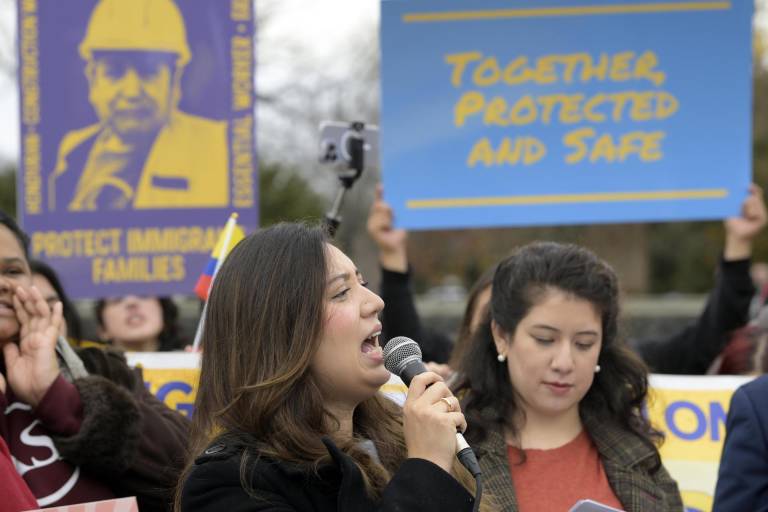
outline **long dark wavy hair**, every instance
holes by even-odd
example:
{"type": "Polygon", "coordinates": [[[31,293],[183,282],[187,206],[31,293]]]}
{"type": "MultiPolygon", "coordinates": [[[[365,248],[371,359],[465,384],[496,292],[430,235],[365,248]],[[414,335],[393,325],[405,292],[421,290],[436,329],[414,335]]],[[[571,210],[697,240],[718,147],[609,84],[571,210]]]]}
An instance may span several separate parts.
{"type": "Polygon", "coordinates": [[[9,214],[2,210],[0,210],[0,224],[8,228],[17,240],[22,250],[27,261],[29,261],[29,243],[30,243],[28,235],[20,228],[14,218],[9,214]]]}
{"type": "Polygon", "coordinates": [[[467,437],[470,442],[483,440],[490,429],[503,430],[518,440],[520,427],[516,422],[522,412],[518,397],[510,379],[507,366],[497,361],[497,351],[492,337],[491,321],[495,321],[504,333],[514,333],[519,323],[550,290],[559,290],[590,302],[600,314],[602,327],[602,343],[598,359],[601,369],[579,405],[580,415],[612,423],[636,434],[651,446],[661,441],[661,434],[653,428],[641,412],[648,392],[647,367],[618,337],[619,291],[616,275],[611,267],[587,249],[574,245],[549,242],[537,242],[519,248],[498,265],[493,281],[490,314],[476,332],[474,339],[458,366],[461,378],[456,387],[463,400],[463,409],[468,422],[467,437]]]}
{"type": "MultiPolygon", "coordinates": [[[[331,459],[321,439],[335,420],[324,407],[324,399],[311,369],[311,364],[324,328],[327,274],[327,237],[322,229],[301,224],[282,223],[249,235],[229,254],[216,277],[210,294],[202,341],[202,364],[193,420],[190,459],[177,490],[175,508],[180,511],[183,484],[195,457],[217,437],[244,446],[241,464],[241,486],[253,495],[248,476],[249,464],[258,457],[290,462],[312,474],[331,459]]],[[[354,439],[336,440],[340,449],[351,456],[362,472],[369,494],[377,499],[393,473],[407,457],[400,407],[377,393],[357,406],[353,418],[354,439]],[[375,461],[359,444],[365,438],[375,444],[380,462],[375,461]]],[[[454,474],[470,491],[475,488],[467,471],[457,465],[454,474]]]]}
{"type": "MultiPolygon", "coordinates": [[[[479,296],[487,289],[492,286],[494,273],[495,275],[496,265],[485,270],[472,286],[467,297],[467,301],[455,344],[454,344],[448,364],[452,368],[457,368],[471,345],[474,333],[472,328],[472,324],[478,304],[479,296]]],[[[488,312],[479,312],[485,316],[488,312]]]]}

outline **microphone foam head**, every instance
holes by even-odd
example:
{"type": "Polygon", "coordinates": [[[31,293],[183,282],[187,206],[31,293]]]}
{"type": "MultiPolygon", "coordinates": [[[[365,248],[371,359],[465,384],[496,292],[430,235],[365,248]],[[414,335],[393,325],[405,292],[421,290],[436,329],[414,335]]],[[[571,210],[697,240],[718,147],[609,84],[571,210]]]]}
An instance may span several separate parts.
{"type": "Polygon", "coordinates": [[[422,360],[422,353],[420,347],[416,341],[404,336],[399,336],[389,340],[386,344],[383,350],[384,362],[385,368],[392,373],[399,376],[406,364],[414,360],[422,360]]]}

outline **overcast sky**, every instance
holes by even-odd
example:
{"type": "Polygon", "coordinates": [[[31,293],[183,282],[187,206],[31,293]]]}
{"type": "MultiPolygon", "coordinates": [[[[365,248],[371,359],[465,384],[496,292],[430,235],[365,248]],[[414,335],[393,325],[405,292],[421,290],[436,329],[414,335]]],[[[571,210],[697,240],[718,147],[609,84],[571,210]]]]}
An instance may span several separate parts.
{"type": "MultiPolygon", "coordinates": [[[[301,48],[307,59],[311,58],[322,66],[333,66],[343,51],[350,34],[362,27],[376,26],[378,16],[379,0],[257,0],[257,10],[262,8],[272,13],[269,26],[260,38],[261,44],[276,46],[290,44],[301,48]]],[[[18,90],[15,80],[10,80],[7,74],[0,73],[0,162],[19,161],[19,135],[18,90]]],[[[0,0],[0,35],[16,36],[16,0],[0,0]]],[[[15,61],[15,55],[5,55],[5,37],[0,37],[0,59],[11,58],[15,61]]],[[[257,74],[257,80],[270,80],[269,76],[257,74]]],[[[271,67],[271,73],[280,73],[278,69],[271,67]]]]}
{"type": "MultiPolygon", "coordinates": [[[[299,46],[307,57],[312,56],[319,66],[332,67],[343,61],[345,46],[349,44],[350,35],[371,26],[374,31],[378,21],[379,0],[258,0],[257,9],[263,8],[273,13],[269,25],[262,35],[261,45],[274,47],[287,44],[299,46]]],[[[0,161],[17,161],[19,153],[18,91],[15,82],[5,72],[0,75],[0,161]]],[[[0,59],[16,58],[8,55],[8,40],[15,32],[15,18],[16,0],[0,0],[0,34],[6,37],[0,38],[0,59]]],[[[768,12],[764,9],[756,24],[768,39],[768,12]]],[[[257,80],[270,81],[270,73],[279,74],[281,69],[273,67],[266,73],[257,73],[257,80]]],[[[765,5],[768,0],[757,0],[765,5]]]]}

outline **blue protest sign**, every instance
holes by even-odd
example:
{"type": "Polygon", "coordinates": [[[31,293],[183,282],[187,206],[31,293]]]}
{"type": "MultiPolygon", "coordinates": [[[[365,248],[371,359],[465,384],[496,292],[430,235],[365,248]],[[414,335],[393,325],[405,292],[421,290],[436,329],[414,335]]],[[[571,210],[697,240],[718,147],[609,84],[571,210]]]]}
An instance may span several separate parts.
{"type": "Polygon", "coordinates": [[[382,166],[386,199],[394,206],[399,226],[415,229],[607,222],[631,222],[721,218],[736,214],[749,186],[751,171],[751,1],[682,1],[595,0],[583,2],[559,0],[407,1],[385,0],[382,4],[382,166]]]}

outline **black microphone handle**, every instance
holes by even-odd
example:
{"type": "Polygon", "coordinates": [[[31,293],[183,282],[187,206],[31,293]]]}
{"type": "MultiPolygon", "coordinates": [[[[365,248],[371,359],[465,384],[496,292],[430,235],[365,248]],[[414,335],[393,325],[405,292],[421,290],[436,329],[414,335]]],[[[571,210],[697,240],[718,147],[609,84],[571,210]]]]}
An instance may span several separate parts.
{"type": "MultiPolygon", "coordinates": [[[[461,432],[456,432],[457,448],[457,456],[464,467],[476,478],[481,473],[480,468],[474,453],[471,449],[461,432]]],[[[401,370],[399,375],[402,381],[409,387],[413,378],[419,374],[427,372],[428,370],[420,359],[416,359],[406,364],[401,370]]]]}
{"type": "Polygon", "coordinates": [[[428,371],[421,359],[416,359],[406,364],[400,372],[399,376],[405,385],[409,387],[413,378],[419,374],[424,373],[428,371]]]}

